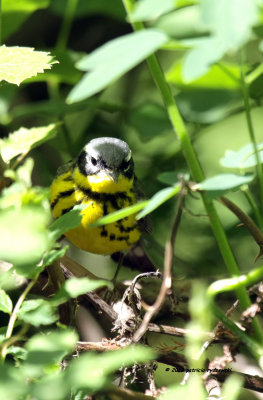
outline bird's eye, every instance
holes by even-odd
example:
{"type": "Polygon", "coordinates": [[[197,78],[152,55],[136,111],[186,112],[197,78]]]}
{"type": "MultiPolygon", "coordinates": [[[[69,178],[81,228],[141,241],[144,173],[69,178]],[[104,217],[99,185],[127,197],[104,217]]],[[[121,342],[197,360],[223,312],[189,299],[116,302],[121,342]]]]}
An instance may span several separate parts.
{"type": "Polygon", "coordinates": [[[97,164],[97,160],[93,157],[91,157],[91,162],[93,166],[96,166],[97,164]]]}

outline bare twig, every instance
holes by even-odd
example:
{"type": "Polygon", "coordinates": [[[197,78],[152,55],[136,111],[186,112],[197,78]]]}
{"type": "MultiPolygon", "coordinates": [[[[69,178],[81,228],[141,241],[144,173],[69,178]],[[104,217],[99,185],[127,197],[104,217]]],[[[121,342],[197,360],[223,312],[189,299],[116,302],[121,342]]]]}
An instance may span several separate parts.
{"type": "Polygon", "coordinates": [[[248,230],[258,245],[259,247],[259,253],[256,258],[256,261],[263,253],[263,234],[261,231],[250,217],[240,209],[237,205],[227,198],[223,196],[221,197],[220,198],[220,202],[223,204],[231,211],[235,214],[248,230]]]}
{"type": "Polygon", "coordinates": [[[156,300],[152,306],[148,310],[145,314],[143,320],[141,324],[135,333],[133,337],[133,342],[137,343],[140,340],[147,330],[150,322],[153,316],[158,312],[162,305],[164,301],[166,296],[171,289],[172,281],[171,273],[173,257],[175,240],[176,236],[179,226],[182,214],[185,196],[186,194],[186,189],[183,188],[179,195],[177,206],[177,210],[175,220],[172,229],[170,238],[167,242],[165,248],[164,266],[163,281],[158,295],[156,300]]]}

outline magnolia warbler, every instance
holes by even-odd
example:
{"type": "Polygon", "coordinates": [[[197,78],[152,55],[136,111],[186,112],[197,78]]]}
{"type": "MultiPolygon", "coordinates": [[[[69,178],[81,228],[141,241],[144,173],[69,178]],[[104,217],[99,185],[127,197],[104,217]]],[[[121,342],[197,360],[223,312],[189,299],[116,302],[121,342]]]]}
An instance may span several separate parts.
{"type": "Polygon", "coordinates": [[[134,173],[134,164],[131,151],[127,143],[117,138],[101,137],[90,141],[82,150],[76,159],[60,167],[51,186],[51,206],[54,219],[68,212],[77,204],[83,204],[88,206],[82,211],[82,219],[79,227],[70,230],[64,234],[74,245],[81,249],[94,253],[107,255],[127,249],[136,243],[139,239],[143,230],[148,230],[145,222],[136,221],[134,214],[112,223],[98,227],[89,227],[100,218],[112,212],[134,204],[140,196],[136,177],[134,173]]]}

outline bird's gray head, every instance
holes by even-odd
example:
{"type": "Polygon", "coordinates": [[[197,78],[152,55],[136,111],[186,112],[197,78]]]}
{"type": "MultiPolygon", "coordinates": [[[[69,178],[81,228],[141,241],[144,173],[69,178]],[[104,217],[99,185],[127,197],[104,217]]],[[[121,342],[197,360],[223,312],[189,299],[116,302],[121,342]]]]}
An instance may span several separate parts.
{"type": "Polygon", "coordinates": [[[112,176],[114,180],[118,178],[119,174],[122,174],[128,178],[133,177],[134,165],[131,155],[131,151],[127,143],[119,139],[110,137],[103,137],[101,138],[93,139],[86,145],[77,158],[77,165],[83,175],[95,175],[104,170],[108,172],[112,176]]]}

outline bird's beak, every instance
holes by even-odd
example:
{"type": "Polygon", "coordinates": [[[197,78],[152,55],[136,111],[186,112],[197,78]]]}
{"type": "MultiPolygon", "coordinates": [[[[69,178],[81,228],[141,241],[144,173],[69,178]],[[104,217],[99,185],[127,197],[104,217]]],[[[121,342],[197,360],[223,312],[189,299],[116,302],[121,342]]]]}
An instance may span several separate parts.
{"type": "Polygon", "coordinates": [[[107,174],[113,179],[114,183],[117,183],[118,182],[119,172],[115,170],[109,169],[107,169],[107,174]]]}

